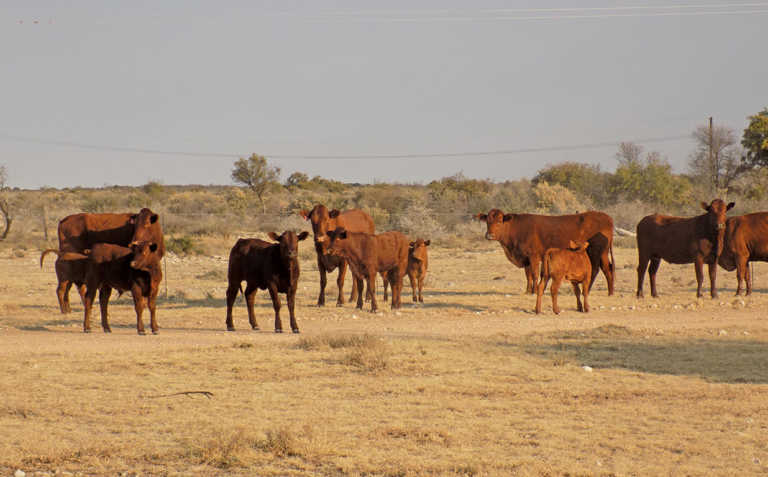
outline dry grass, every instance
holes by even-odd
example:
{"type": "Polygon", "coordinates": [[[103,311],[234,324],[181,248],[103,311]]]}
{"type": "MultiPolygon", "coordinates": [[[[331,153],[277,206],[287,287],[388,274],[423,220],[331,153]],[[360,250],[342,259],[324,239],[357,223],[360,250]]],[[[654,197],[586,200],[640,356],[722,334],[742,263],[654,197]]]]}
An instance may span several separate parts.
{"type": "MultiPolygon", "coordinates": [[[[0,473],[66,470],[91,475],[113,475],[122,472],[162,475],[743,475],[768,473],[768,407],[764,398],[768,389],[768,296],[763,263],[756,266],[756,293],[748,299],[734,299],[735,277],[720,270],[721,299],[695,299],[692,267],[662,265],[659,277],[660,300],[634,298],[633,250],[617,250],[617,296],[606,297],[604,280],[600,277],[591,298],[593,313],[576,313],[573,294],[563,289],[560,316],[552,315],[548,301],[539,317],[532,312],[535,299],[521,294],[524,274],[507,263],[497,245],[480,242],[467,249],[431,249],[430,287],[421,306],[405,300],[403,309],[374,314],[347,306],[315,308],[318,285],[312,256],[303,257],[297,313],[302,335],[272,334],[272,308],[265,291],[257,296],[257,313],[263,332],[246,331],[246,309],[239,299],[234,313],[239,332],[224,332],[225,246],[212,257],[172,257],[168,263],[168,296],[159,306],[160,335],[137,337],[130,297],[112,298],[113,334],[82,334],[81,308],[73,295],[73,315],[59,315],[54,295],[55,279],[52,262],[40,271],[37,251],[27,250],[24,257],[0,250],[0,338],[2,401],[0,405],[0,473]],[[211,399],[199,394],[168,395],[188,391],[213,392],[211,399]]],[[[335,302],[335,273],[329,281],[329,303],[335,302]]]]}

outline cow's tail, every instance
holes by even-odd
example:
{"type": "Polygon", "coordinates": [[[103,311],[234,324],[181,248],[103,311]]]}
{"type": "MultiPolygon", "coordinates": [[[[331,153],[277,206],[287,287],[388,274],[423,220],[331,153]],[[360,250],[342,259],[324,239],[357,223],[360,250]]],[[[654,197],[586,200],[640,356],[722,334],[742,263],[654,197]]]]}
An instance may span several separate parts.
{"type": "Polygon", "coordinates": [[[545,252],[542,263],[540,276],[540,280],[542,283],[545,279],[545,277],[549,277],[550,271],[550,254],[546,252],[545,252]]]}
{"type": "Polygon", "coordinates": [[[40,267],[43,268],[43,264],[45,256],[50,253],[54,253],[58,256],[60,256],[60,254],[59,250],[55,249],[47,249],[42,252],[42,253],[40,257],[40,267]]]}
{"type": "Polygon", "coordinates": [[[615,263],[613,251],[612,240],[609,246],[610,260],[609,269],[610,267],[611,274],[615,276],[615,263]]]}

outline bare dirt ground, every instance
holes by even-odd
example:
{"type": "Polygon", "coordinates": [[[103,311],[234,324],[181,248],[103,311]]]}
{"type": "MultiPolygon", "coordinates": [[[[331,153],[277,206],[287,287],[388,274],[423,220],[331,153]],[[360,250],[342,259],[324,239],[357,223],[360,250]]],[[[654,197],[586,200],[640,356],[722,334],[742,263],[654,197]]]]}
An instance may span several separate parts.
{"type": "MultiPolygon", "coordinates": [[[[394,313],[380,300],[381,313],[335,306],[335,272],[329,281],[327,307],[317,308],[318,278],[313,253],[304,241],[297,313],[301,335],[273,333],[273,315],[267,292],[260,292],[256,301],[261,332],[250,331],[242,298],[235,306],[236,333],[225,332],[226,249],[217,257],[169,257],[159,315],[160,335],[138,337],[130,294],[110,302],[112,334],[102,334],[96,309],[93,334],[82,334],[82,307],[73,291],[73,314],[60,315],[56,301],[53,259],[40,270],[38,252],[0,251],[0,357],[4,365],[0,378],[0,473],[47,473],[187,475],[739,475],[768,473],[768,285],[766,264],[755,264],[755,292],[749,298],[735,298],[735,275],[719,269],[720,298],[696,298],[693,267],[662,264],[659,274],[660,299],[635,299],[636,251],[616,249],[617,283],[615,296],[609,297],[601,274],[590,297],[591,313],[577,313],[571,289],[561,287],[559,316],[553,315],[548,292],[541,316],[532,313],[536,297],[524,295],[524,273],[507,262],[497,243],[481,243],[467,250],[432,247],[424,304],[412,304],[406,278],[402,309],[394,313]],[[178,393],[203,390],[213,395],[178,393]]],[[[283,308],[283,325],[288,328],[287,308],[283,308]]]]}

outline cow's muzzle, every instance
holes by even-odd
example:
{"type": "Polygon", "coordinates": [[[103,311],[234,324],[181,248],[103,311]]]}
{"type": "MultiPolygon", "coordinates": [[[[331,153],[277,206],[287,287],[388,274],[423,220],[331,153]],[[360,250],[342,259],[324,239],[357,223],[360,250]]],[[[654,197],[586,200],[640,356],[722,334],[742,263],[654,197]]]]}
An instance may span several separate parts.
{"type": "Polygon", "coordinates": [[[726,224],[724,223],[718,223],[717,225],[717,229],[720,230],[724,229],[726,226],[726,224]]]}
{"type": "Polygon", "coordinates": [[[490,232],[485,234],[485,238],[488,240],[495,240],[495,236],[491,233],[490,232]]]}

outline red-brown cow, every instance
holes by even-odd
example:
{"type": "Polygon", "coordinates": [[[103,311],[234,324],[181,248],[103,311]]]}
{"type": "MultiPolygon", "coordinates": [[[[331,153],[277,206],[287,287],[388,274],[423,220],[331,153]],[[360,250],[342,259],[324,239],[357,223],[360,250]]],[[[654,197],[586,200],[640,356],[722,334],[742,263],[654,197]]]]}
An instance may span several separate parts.
{"type": "MultiPolygon", "coordinates": [[[[376,277],[378,273],[385,272],[392,291],[392,297],[391,308],[395,309],[401,307],[401,295],[403,278],[407,270],[409,242],[405,235],[396,231],[391,231],[376,235],[358,232],[349,232],[340,227],[333,231],[328,231],[324,240],[328,240],[327,252],[332,255],[343,257],[350,266],[359,290],[363,290],[364,278],[367,282],[368,294],[371,301],[372,313],[378,310],[375,293],[376,277]]],[[[363,309],[363,294],[359,293],[357,299],[357,308],[363,309]]]]}
{"type": "Polygon", "coordinates": [[[672,264],[683,264],[694,263],[697,282],[697,297],[702,297],[703,264],[708,263],[712,298],[717,297],[716,282],[717,263],[722,251],[726,225],[726,212],[734,206],[733,202],[727,204],[720,199],[715,199],[709,204],[702,201],[701,205],[707,213],[693,217],[677,217],[655,214],[644,217],[637,225],[637,242],[639,261],[637,269],[638,278],[637,297],[643,297],[643,280],[647,268],[651,286],[651,296],[658,297],[656,286],[656,275],[662,259],[672,264]]]}
{"type": "MultiPolygon", "coordinates": [[[[157,252],[161,258],[165,251],[163,233],[158,215],[147,208],[143,208],[138,214],[124,213],[117,214],[109,213],[101,213],[97,214],[83,213],[68,216],[61,220],[58,226],[59,248],[60,252],[69,252],[82,253],[97,243],[107,243],[126,246],[134,242],[149,242],[157,245],[157,252]]],[[[71,311],[69,292],[73,282],[59,280],[56,293],[61,312],[66,314],[71,311]]],[[[83,286],[78,285],[78,290],[82,298],[85,291],[83,286]]]]}
{"type": "Polygon", "coordinates": [[[159,329],[156,318],[156,299],[162,277],[160,259],[157,253],[159,245],[148,242],[137,242],[127,247],[111,244],[94,244],[86,254],[71,252],[59,253],[59,259],[63,262],[76,262],[71,265],[72,270],[82,267],[86,268],[84,280],[86,290],[84,297],[84,332],[91,333],[90,319],[91,311],[96,294],[98,290],[103,331],[107,333],[112,332],[108,320],[108,303],[113,287],[120,293],[130,290],[133,297],[137,321],[137,332],[141,335],[145,334],[142,316],[145,305],[150,309],[151,331],[156,335],[159,329]]]}
{"type": "MultiPolygon", "coordinates": [[[[81,254],[73,252],[61,252],[56,249],[46,249],[41,253],[40,262],[40,267],[43,268],[44,259],[47,254],[52,253],[56,254],[58,257],[55,263],[55,270],[59,284],[75,284],[78,290],[81,291],[81,299],[84,298],[85,288],[85,276],[87,269],[87,259],[83,258],[81,254]]],[[[57,297],[60,307],[61,313],[67,313],[72,310],[63,306],[69,307],[69,302],[65,294],[66,288],[61,286],[57,286],[57,297]]],[[[90,249],[87,249],[84,254],[90,254],[90,249]]]]}
{"type": "Polygon", "coordinates": [[[541,312],[542,296],[549,280],[553,279],[550,289],[554,314],[560,314],[560,309],[557,303],[558,290],[563,279],[571,281],[576,298],[578,312],[589,312],[588,297],[592,270],[591,263],[586,251],[589,244],[587,242],[577,243],[571,240],[567,249],[550,248],[545,252],[542,266],[541,279],[538,285],[535,311],[537,314],[541,312]],[[583,307],[580,297],[583,292],[583,307]]]}
{"type": "Polygon", "coordinates": [[[272,301],[275,314],[275,333],[282,333],[282,323],[280,317],[281,302],[278,293],[286,293],[292,333],[300,333],[295,316],[295,298],[300,271],[298,257],[298,242],[304,240],[310,234],[305,231],[298,234],[292,231],[287,231],[279,236],[271,231],[268,236],[277,243],[272,243],[258,239],[239,239],[231,250],[228,269],[228,288],[226,292],[227,307],[226,324],[228,331],[234,331],[232,309],[238,291],[242,291],[241,282],[246,281],[245,295],[250,325],[254,331],[259,329],[254,312],[255,295],[258,289],[268,289],[272,301]]]}
{"type": "MultiPolygon", "coordinates": [[[[413,302],[423,302],[422,290],[428,267],[428,255],[426,247],[430,245],[430,240],[416,239],[418,240],[410,242],[407,272],[412,289],[413,297],[413,302]]],[[[382,273],[384,301],[388,299],[388,282],[386,273],[382,273]]]]}
{"type": "Polygon", "coordinates": [[[475,218],[487,224],[486,239],[499,241],[509,261],[518,267],[524,267],[527,281],[526,293],[535,293],[540,264],[547,248],[567,248],[570,241],[590,242],[587,251],[591,264],[590,289],[599,270],[602,271],[607,280],[608,294],[612,295],[614,291],[615,269],[612,246],[613,238],[613,219],[603,212],[591,211],[573,215],[551,216],[528,214],[505,214],[497,209],[492,209],[486,214],[477,214],[475,218]]]}
{"type": "MultiPolygon", "coordinates": [[[[306,220],[311,221],[314,236],[318,267],[320,275],[320,291],[317,303],[319,307],[325,305],[325,290],[327,283],[327,273],[332,272],[338,267],[339,271],[337,279],[338,293],[337,306],[344,305],[343,288],[346,271],[346,262],[338,256],[332,256],[327,253],[327,242],[325,238],[328,231],[332,231],[341,226],[351,232],[362,232],[371,234],[375,233],[375,224],[369,215],[360,209],[353,209],[342,212],[336,209],[329,210],[325,205],[318,204],[311,211],[301,210],[300,215],[306,220]]],[[[358,297],[357,281],[353,280],[352,289],[349,299],[350,303],[358,297]]]]}
{"type": "Polygon", "coordinates": [[[723,249],[718,262],[722,267],[729,271],[737,270],[738,285],[736,295],[741,295],[742,282],[746,280],[746,295],[750,295],[752,291],[751,277],[748,265],[750,261],[768,261],[768,211],[749,214],[727,218],[726,224],[723,249]]]}

